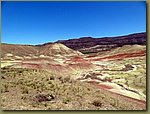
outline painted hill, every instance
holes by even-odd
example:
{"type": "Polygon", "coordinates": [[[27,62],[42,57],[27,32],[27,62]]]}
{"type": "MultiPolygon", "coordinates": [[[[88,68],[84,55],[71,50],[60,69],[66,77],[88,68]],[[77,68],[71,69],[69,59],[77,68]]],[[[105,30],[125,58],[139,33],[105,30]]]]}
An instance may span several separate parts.
{"type": "Polygon", "coordinates": [[[2,43],[1,46],[1,51],[2,49],[1,53],[1,57],[4,57],[6,53],[7,54],[11,54],[17,56],[26,56],[30,54],[36,54],[38,51],[36,47],[31,45],[24,45],[10,44],[6,44],[2,43]]]}
{"type": "Polygon", "coordinates": [[[1,56],[2,58],[7,56],[12,57],[16,56],[19,57],[23,57],[25,56],[29,58],[31,57],[34,58],[34,56],[39,56],[43,57],[48,56],[76,56],[81,55],[83,54],[79,52],[71,49],[62,44],[58,43],[51,43],[51,44],[40,46],[27,45],[23,45],[7,44],[1,44],[1,49],[2,51],[1,56]]]}
{"type": "Polygon", "coordinates": [[[41,48],[39,50],[39,54],[42,55],[55,56],[55,55],[62,56],[60,55],[65,56],[73,56],[82,55],[82,53],[69,48],[66,46],[60,43],[52,43],[54,44],[49,44],[41,46],[41,48]]]}
{"type": "Polygon", "coordinates": [[[23,109],[32,110],[58,110],[56,109],[65,110],[133,110],[146,110],[146,92],[147,94],[146,85],[146,33],[139,33],[126,36],[109,38],[92,38],[90,37],[60,41],[53,43],[47,43],[40,45],[25,45],[3,44],[1,45],[2,53],[1,63],[2,75],[2,91],[1,89],[2,97],[2,108],[9,110],[25,110],[23,109]],[[68,48],[70,47],[66,45],[75,46],[68,48]],[[90,54],[82,54],[81,52],[86,53],[90,54]],[[90,53],[92,52],[98,52],[96,53],[90,53]],[[69,42],[66,44],[64,43],[69,42]]]}
{"type": "Polygon", "coordinates": [[[83,53],[98,52],[109,50],[113,48],[118,47],[125,45],[132,45],[137,44],[142,45],[146,45],[146,32],[142,32],[144,33],[137,33],[123,36],[111,37],[98,38],[86,37],[79,38],[66,40],[62,40],[56,41],[63,44],[72,49],[77,50],[83,53]]]}
{"type": "Polygon", "coordinates": [[[101,38],[83,37],[78,39],[60,40],[54,43],[50,42],[44,44],[38,45],[24,45],[6,44],[2,43],[1,46],[1,50],[2,50],[1,55],[3,58],[5,54],[12,54],[16,56],[20,56],[39,55],[51,56],[56,55],[81,55],[81,53],[80,52],[85,53],[98,52],[109,50],[113,48],[120,47],[124,45],[132,45],[136,44],[141,45],[146,45],[146,32],[142,32],[144,33],[137,33],[124,36],[110,37],[101,38]],[[76,50],[78,50],[77,51],[73,51],[76,50]]]}

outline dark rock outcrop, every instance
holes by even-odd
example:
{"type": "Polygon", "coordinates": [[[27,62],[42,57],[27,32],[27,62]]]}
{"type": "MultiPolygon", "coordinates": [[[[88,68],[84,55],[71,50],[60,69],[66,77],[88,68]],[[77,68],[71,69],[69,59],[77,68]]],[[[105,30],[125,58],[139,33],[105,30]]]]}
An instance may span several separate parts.
{"type": "Polygon", "coordinates": [[[83,52],[95,52],[99,51],[108,50],[113,48],[118,47],[125,45],[132,45],[137,44],[142,45],[146,45],[146,32],[141,32],[143,33],[137,33],[124,36],[111,37],[97,38],[88,37],[84,37],[77,39],[62,40],[56,41],[63,44],[70,48],[83,52]],[[97,47],[94,47],[95,46],[97,47]],[[91,48],[92,47],[94,48],[91,48]]]}

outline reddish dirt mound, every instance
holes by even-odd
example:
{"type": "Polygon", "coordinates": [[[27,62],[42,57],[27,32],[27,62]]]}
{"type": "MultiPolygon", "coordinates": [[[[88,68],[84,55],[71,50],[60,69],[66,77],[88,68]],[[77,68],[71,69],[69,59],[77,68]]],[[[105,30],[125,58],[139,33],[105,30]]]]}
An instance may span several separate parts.
{"type": "Polygon", "coordinates": [[[107,59],[116,60],[121,60],[127,58],[135,57],[140,56],[145,56],[146,55],[146,51],[144,50],[142,51],[141,51],[134,53],[127,53],[114,55],[100,58],[92,59],[95,61],[103,60],[107,59]]]}
{"type": "Polygon", "coordinates": [[[87,60],[85,60],[81,57],[75,57],[71,58],[72,59],[66,61],[64,64],[65,65],[58,64],[54,59],[54,61],[50,59],[49,58],[45,60],[45,59],[42,58],[32,59],[21,61],[23,62],[18,65],[25,68],[34,69],[40,69],[51,70],[57,72],[67,72],[74,69],[87,69],[92,68],[95,66],[92,63],[87,60]]]}
{"type": "Polygon", "coordinates": [[[50,64],[47,65],[49,66],[45,66],[47,67],[43,69],[47,69],[59,72],[65,71],[67,68],[66,67],[59,64],[54,64],[56,65],[50,64]]]}
{"type": "Polygon", "coordinates": [[[71,58],[71,59],[64,62],[65,63],[69,66],[67,67],[75,68],[76,69],[77,68],[86,69],[94,67],[94,66],[90,61],[86,60],[81,57],[75,57],[71,58]]]}
{"type": "Polygon", "coordinates": [[[67,67],[73,69],[90,69],[94,67],[94,65],[89,63],[78,63],[74,64],[68,64],[67,67]]]}
{"type": "Polygon", "coordinates": [[[68,64],[77,63],[84,63],[93,64],[89,61],[84,59],[85,58],[79,57],[74,57],[70,59],[65,61],[64,63],[70,63],[68,64]]]}
{"type": "Polygon", "coordinates": [[[89,81],[89,83],[90,83],[101,89],[112,89],[114,87],[106,85],[102,84],[100,84],[97,82],[93,81],[89,81]]]}
{"type": "Polygon", "coordinates": [[[108,89],[112,89],[113,87],[107,85],[101,84],[97,85],[96,86],[98,87],[108,89]]]}
{"type": "Polygon", "coordinates": [[[42,69],[42,66],[39,64],[27,63],[21,63],[20,65],[23,67],[35,69],[42,69]]]}

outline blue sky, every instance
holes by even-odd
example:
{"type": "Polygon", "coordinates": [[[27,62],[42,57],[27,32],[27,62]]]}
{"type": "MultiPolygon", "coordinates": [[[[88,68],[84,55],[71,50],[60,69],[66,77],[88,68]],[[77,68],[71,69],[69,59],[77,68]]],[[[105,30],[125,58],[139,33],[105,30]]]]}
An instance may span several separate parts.
{"type": "Polygon", "coordinates": [[[143,2],[2,2],[2,43],[21,44],[41,44],[47,42],[53,42],[59,40],[78,38],[87,36],[96,37],[102,37],[117,36],[124,35],[141,32],[146,32],[146,4],[143,0],[143,2]]]}

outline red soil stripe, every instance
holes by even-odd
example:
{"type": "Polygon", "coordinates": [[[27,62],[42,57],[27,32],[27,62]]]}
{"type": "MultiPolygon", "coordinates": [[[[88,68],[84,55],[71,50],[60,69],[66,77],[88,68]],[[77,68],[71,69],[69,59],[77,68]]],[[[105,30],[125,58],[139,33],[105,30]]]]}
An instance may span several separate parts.
{"type": "Polygon", "coordinates": [[[130,100],[137,101],[135,102],[142,103],[144,105],[146,105],[146,101],[137,99],[135,98],[130,97],[117,93],[111,91],[108,89],[113,89],[111,88],[113,87],[102,84],[97,83],[99,82],[93,81],[87,81],[90,83],[94,85],[100,89],[102,89],[106,91],[111,92],[113,94],[126,98],[130,100]]]}
{"type": "Polygon", "coordinates": [[[98,82],[94,81],[89,81],[89,83],[90,83],[101,89],[101,88],[108,89],[112,89],[114,87],[110,86],[103,84],[99,84],[98,82]]]}
{"type": "Polygon", "coordinates": [[[96,86],[101,88],[108,89],[112,89],[113,87],[107,85],[101,84],[95,84],[96,86]]]}
{"type": "Polygon", "coordinates": [[[120,60],[126,58],[134,57],[141,56],[145,56],[146,55],[146,51],[144,51],[146,50],[135,53],[129,53],[119,54],[111,56],[109,56],[101,58],[93,59],[93,60],[97,61],[98,60],[111,59],[119,59],[120,60]]]}

